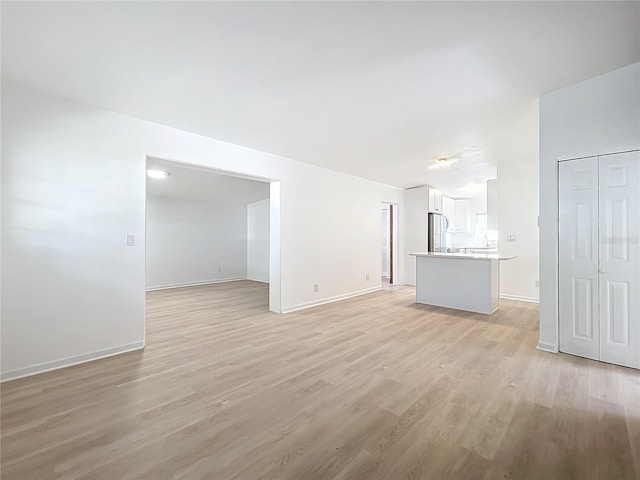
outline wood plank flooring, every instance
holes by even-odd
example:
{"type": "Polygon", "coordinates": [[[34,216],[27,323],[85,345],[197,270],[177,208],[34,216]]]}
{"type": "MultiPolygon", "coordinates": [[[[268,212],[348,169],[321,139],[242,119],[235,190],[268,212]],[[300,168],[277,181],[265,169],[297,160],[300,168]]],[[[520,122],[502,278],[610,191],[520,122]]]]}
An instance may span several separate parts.
{"type": "Polygon", "coordinates": [[[518,479],[637,479],[640,474],[640,372],[565,355],[536,351],[538,310],[536,304],[502,301],[500,310],[490,317],[415,304],[413,287],[396,287],[341,302],[285,315],[267,313],[267,286],[247,281],[152,292],[148,294],[147,346],[145,350],[2,384],[1,472],[3,480],[68,479],[243,479],[518,479]]]}

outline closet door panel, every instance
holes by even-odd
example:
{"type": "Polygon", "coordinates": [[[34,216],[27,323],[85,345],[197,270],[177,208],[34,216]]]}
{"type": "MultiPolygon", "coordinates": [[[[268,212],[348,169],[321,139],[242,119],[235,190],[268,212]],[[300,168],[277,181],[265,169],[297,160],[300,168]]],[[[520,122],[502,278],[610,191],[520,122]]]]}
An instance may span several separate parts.
{"type": "Polygon", "coordinates": [[[640,368],[640,152],[631,152],[599,157],[599,269],[600,297],[600,359],[607,362],[633,367],[640,368]]]}
{"type": "Polygon", "coordinates": [[[560,351],[593,359],[599,359],[600,325],[598,311],[598,157],[587,158],[562,162],[559,167],[559,293],[560,351]]]}

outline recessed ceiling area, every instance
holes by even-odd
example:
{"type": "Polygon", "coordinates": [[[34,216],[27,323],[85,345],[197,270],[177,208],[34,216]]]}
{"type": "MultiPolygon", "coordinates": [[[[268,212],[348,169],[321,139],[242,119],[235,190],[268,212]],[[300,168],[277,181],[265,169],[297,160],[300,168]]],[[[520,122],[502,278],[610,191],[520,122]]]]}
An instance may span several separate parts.
{"type": "Polygon", "coordinates": [[[464,186],[494,177],[497,163],[532,157],[531,150],[537,148],[537,98],[544,93],[640,61],[640,2],[2,2],[2,81],[17,82],[117,112],[400,187],[431,183],[453,197],[464,186]],[[482,153],[444,169],[428,169],[431,159],[469,147],[482,153]]]}
{"type": "Polygon", "coordinates": [[[147,178],[146,187],[147,196],[156,196],[174,198],[185,200],[215,204],[236,203],[251,203],[270,198],[270,183],[228,175],[215,170],[156,158],[147,157],[147,169],[164,171],[169,174],[163,178],[147,178]]]}

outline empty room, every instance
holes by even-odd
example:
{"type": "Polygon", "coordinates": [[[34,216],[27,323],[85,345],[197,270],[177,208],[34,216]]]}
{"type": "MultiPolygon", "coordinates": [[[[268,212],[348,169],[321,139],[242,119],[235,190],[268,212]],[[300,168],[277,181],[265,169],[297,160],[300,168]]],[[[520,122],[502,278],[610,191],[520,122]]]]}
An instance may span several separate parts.
{"type": "Polygon", "coordinates": [[[225,312],[242,302],[246,317],[252,309],[259,314],[269,310],[270,212],[270,183],[236,177],[213,170],[149,157],[147,163],[145,248],[146,252],[147,327],[155,325],[156,314],[168,320],[169,330],[177,325],[176,320],[184,326],[192,326],[196,311],[207,311],[206,319],[212,319],[209,314],[225,312]]]}
{"type": "Polygon", "coordinates": [[[460,2],[203,1],[39,2],[1,1],[0,477],[13,480],[83,479],[128,480],[388,479],[437,480],[640,479],[640,1],[460,2]]]}

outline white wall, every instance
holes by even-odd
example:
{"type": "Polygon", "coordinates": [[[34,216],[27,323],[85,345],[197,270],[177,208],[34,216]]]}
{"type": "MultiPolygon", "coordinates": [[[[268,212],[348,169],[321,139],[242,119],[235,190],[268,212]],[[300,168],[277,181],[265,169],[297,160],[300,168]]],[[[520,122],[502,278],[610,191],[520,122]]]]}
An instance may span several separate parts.
{"type": "Polygon", "coordinates": [[[148,155],[279,181],[271,184],[272,195],[279,188],[279,203],[271,202],[272,217],[281,215],[280,234],[281,308],[287,311],[380,288],[380,202],[398,203],[402,216],[403,190],[99,109],[4,82],[2,86],[2,340],[2,378],[13,377],[142,346],[144,340],[145,264],[144,244],[145,160],[148,155]],[[136,247],[125,247],[125,235],[137,234],[136,247]],[[319,291],[314,294],[313,284],[319,284],[319,291]]]}
{"type": "Polygon", "coordinates": [[[540,337],[539,348],[554,351],[558,351],[558,330],[557,307],[558,303],[557,266],[558,218],[557,159],[577,157],[615,151],[640,145],[640,62],[626,67],[545,95],[540,100],[540,292],[540,337]]]}
{"type": "MultiPolygon", "coordinates": [[[[146,287],[149,289],[247,278],[247,205],[243,203],[218,202],[214,203],[159,196],[148,196],[146,215],[146,287]]],[[[269,217],[267,204],[267,243],[269,217]]],[[[266,257],[268,267],[268,247],[266,257]]]]}
{"type": "Polygon", "coordinates": [[[509,298],[530,301],[538,301],[539,291],[535,284],[539,277],[538,270],[539,255],[538,242],[538,184],[539,132],[539,105],[537,98],[520,106],[496,133],[491,142],[494,147],[490,153],[491,157],[497,164],[497,181],[488,181],[487,207],[491,209],[492,217],[496,216],[495,202],[497,205],[498,252],[502,254],[518,256],[516,259],[501,262],[500,274],[501,296],[509,298]],[[507,236],[515,236],[515,242],[507,242],[507,236]]]}
{"type": "Polygon", "coordinates": [[[420,253],[428,251],[428,192],[427,187],[422,186],[405,190],[405,211],[404,220],[405,224],[404,233],[405,231],[404,240],[405,254],[400,256],[405,259],[405,266],[404,283],[408,285],[416,285],[416,257],[409,255],[412,253],[420,253]]]}
{"type": "Polygon", "coordinates": [[[538,173],[537,148],[522,157],[526,159],[498,164],[498,251],[504,255],[516,255],[515,259],[501,262],[500,272],[501,297],[529,301],[539,301],[539,289],[536,285],[539,275],[538,224],[538,173]],[[507,236],[515,236],[515,242],[507,242],[507,236]]]}
{"type": "Polygon", "coordinates": [[[269,215],[270,209],[270,203],[269,199],[259,201],[246,205],[247,224],[246,263],[247,264],[246,277],[251,280],[262,282],[269,282],[269,253],[270,219],[269,215]]]}
{"type": "Polygon", "coordinates": [[[486,202],[487,224],[487,229],[491,231],[497,231],[498,227],[498,179],[490,179],[486,181],[487,189],[486,202]]]}

